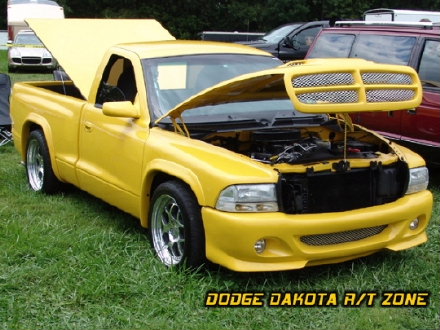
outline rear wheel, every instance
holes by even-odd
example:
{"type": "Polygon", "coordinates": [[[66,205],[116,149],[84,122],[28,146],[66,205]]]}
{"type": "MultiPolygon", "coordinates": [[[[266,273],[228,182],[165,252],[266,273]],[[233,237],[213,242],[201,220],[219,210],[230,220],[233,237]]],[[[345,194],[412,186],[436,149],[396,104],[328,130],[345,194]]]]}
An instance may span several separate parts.
{"type": "Polygon", "coordinates": [[[35,130],[30,133],[27,145],[26,154],[26,169],[28,181],[30,186],[33,190],[38,192],[41,191],[45,193],[53,193],[60,189],[60,183],[53,171],[49,152],[44,134],[41,130],[35,130]]]}
{"type": "Polygon", "coordinates": [[[149,224],[149,228],[152,244],[155,251],[161,262],[167,266],[179,266],[186,265],[190,267],[197,267],[201,265],[205,262],[205,249],[204,232],[201,217],[200,208],[192,191],[184,184],[178,181],[171,181],[160,184],[154,192],[150,211],[149,224]]]}

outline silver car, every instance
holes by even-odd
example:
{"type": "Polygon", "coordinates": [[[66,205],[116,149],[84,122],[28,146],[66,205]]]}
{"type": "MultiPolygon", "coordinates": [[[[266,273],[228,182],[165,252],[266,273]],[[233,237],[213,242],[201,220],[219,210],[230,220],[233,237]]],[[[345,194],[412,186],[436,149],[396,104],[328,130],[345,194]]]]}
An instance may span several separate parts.
{"type": "Polygon", "coordinates": [[[8,67],[10,72],[14,71],[18,68],[45,68],[52,70],[58,66],[56,61],[38,38],[32,30],[23,30],[18,32],[13,43],[10,46],[8,52],[8,67]]]}

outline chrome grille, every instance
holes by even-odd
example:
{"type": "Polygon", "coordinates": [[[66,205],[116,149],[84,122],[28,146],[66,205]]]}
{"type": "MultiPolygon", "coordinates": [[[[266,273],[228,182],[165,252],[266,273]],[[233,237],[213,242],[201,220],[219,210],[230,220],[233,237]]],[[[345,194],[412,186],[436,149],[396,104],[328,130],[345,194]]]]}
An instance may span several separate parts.
{"type": "Polygon", "coordinates": [[[392,89],[388,90],[368,90],[366,94],[367,94],[367,102],[394,102],[412,100],[415,96],[415,91],[413,90],[392,89]]]}
{"type": "Polygon", "coordinates": [[[293,87],[299,88],[304,87],[326,86],[343,85],[351,85],[354,83],[354,79],[350,73],[325,73],[321,74],[313,74],[300,76],[292,80],[293,87]]]}
{"type": "Polygon", "coordinates": [[[298,99],[303,103],[311,104],[320,103],[353,103],[358,102],[358,94],[356,91],[344,90],[342,91],[315,92],[309,93],[305,93],[298,95],[298,99]]]}
{"type": "Polygon", "coordinates": [[[309,235],[300,237],[301,242],[309,245],[316,246],[320,246],[337,244],[356,241],[370,237],[376,235],[380,233],[388,226],[385,225],[380,226],[365,228],[340,232],[325,234],[309,235]]]}
{"type": "Polygon", "coordinates": [[[376,73],[363,73],[362,75],[362,79],[365,84],[399,84],[408,85],[412,84],[412,80],[411,76],[407,74],[393,73],[384,73],[378,72],[376,73]]]}

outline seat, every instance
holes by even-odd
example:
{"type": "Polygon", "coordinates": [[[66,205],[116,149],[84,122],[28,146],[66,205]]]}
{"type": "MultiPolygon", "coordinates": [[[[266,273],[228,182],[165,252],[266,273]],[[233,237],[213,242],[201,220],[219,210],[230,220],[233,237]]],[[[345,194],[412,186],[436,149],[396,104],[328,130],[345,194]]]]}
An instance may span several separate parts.
{"type": "Polygon", "coordinates": [[[133,68],[130,62],[125,60],[124,65],[124,70],[118,80],[117,85],[117,86],[123,93],[126,101],[131,101],[133,104],[137,93],[136,83],[135,82],[135,76],[133,68]]]}
{"type": "Polygon", "coordinates": [[[0,76],[0,147],[12,141],[10,112],[9,99],[11,91],[11,82],[10,77],[6,74],[1,73],[0,76]]]}

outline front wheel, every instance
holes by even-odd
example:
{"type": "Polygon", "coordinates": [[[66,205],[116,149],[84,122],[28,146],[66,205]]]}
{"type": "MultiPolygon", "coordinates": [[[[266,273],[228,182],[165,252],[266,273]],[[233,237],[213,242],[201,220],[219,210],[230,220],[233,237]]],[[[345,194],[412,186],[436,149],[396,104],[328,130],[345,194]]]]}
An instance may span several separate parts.
{"type": "Polygon", "coordinates": [[[155,251],[161,262],[169,267],[186,265],[190,267],[197,267],[201,265],[205,262],[205,249],[204,232],[201,217],[200,208],[192,191],[184,184],[178,181],[169,181],[159,185],[153,195],[149,219],[149,228],[152,244],[155,251]]]}
{"type": "Polygon", "coordinates": [[[34,191],[48,193],[53,193],[60,189],[60,183],[53,171],[50,158],[49,150],[45,139],[44,134],[41,130],[35,130],[30,133],[27,145],[26,154],[26,169],[28,181],[30,186],[34,191]]]}

